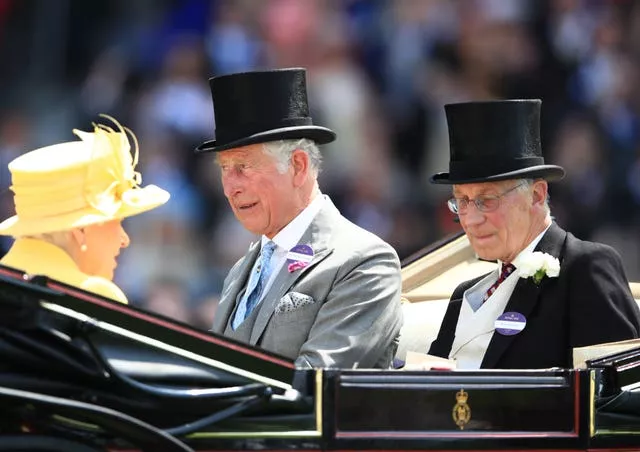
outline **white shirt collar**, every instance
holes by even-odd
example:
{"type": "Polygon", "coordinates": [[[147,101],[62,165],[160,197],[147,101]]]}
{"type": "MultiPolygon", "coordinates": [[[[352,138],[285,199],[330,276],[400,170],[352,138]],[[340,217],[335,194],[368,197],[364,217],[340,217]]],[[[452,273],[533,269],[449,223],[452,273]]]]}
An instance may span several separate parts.
{"type": "Polygon", "coordinates": [[[283,249],[287,251],[297,245],[302,236],[324,204],[325,196],[319,192],[309,205],[302,211],[288,224],[271,239],[263,235],[261,241],[261,247],[270,240],[277,244],[278,249],[283,249]]]}

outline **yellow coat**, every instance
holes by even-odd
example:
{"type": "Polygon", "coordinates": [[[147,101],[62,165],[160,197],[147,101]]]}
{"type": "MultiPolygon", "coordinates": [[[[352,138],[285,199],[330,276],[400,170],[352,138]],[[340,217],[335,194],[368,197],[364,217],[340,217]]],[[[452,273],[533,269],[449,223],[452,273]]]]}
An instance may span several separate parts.
{"type": "Polygon", "coordinates": [[[67,253],[55,245],[37,239],[19,238],[15,242],[6,255],[0,260],[0,264],[18,269],[28,274],[37,275],[35,274],[45,275],[51,278],[112,299],[127,304],[128,300],[120,288],[111,281],[101,277],[88,275],[80,271],[77,265],[67,253]]]}

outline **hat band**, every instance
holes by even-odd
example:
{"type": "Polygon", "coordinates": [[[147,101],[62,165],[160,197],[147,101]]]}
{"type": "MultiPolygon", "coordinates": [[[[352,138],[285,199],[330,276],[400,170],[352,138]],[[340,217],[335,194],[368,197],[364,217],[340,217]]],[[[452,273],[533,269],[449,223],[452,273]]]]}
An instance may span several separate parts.
{"type": "Polygon", "coordinates": [[[460,161],[454,161],[450,162],[450,166],[449,179],[463,179],[488,177],[537,166],[544,165],[544,158],[540,157],[528,157],[513,159],[499,159],[497,156],[494,160],[483,159],[460,161]]]}
{"type": "Polygon", "coordinates": [[[102,192],[84,195],[77,192],[73,194],[69,191],[69,196],[65,197],[56,197],[56,199],[35,195],[27,195],[16,193],[14,198],[16,213],[21,219],[28,220],[44,219],[73,213],[83,211],[90,209],[107,216],[111,215],[120,208],[122,201],[121,197],[110,187],[102,192]]]}
{"type": "Polygon", "coordinates": [[[139,173],[121,174],[127,171],[118,172],[114,167],[106,167],[102,161],[96,161],[89,166],[96,164],[99,174],[95,173],[92,183],[80,173],[53,181],[51,177],[44,177],[42,181],[32,180],[25,181],[19,175],[11,189],[14,193],[14,202],[17,215],[21,218],[31,220],[43,218],[49,218],[89,209],[94,210],[108,217],[113,215],[122,205],[124,194],[138,190],[140,180],[139,173]]]}
{"type": "Polygon", "coordinates": [[[242,139],[258,133],[266,132],[271,130],[289,127],[304,126],[314,125],[310,117],[297,117],[293,118],[284,118],[276,121],[254,122],[243,123],[235,127],[216,127],[216,145],[228,143],[242,139]]]}
{"type": "Polygon", "coordinates": [[[20,196],[16,194],[15,199],[16,214],[22,219],[29,220],[50,218],[59,215],[63,215],[88,208],[87,202],[82,197],[69,198],[64,200],[60,199],[53,202],[43,202],[42,197],[30,197],[20,196]]]}

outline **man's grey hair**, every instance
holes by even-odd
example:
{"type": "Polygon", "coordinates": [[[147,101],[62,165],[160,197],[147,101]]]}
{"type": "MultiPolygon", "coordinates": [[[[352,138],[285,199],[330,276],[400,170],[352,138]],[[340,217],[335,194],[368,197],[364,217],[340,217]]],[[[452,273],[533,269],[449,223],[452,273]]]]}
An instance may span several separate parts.
{"type": "Polygon", "coordinates": [[[297,149],[304,151],[309,157],[309,161],[312,174],[317,177],[321,169],[322,157],[316,143],[312,140],[304,138],[295,140],[281,140],[264,143],[264,149],[265,153],[273,157],[276,161],[277,168],[280,173],[285,173],[290,165],[292,153],[297,149]]]}
{"type": "MultiPolygon", "coordinates": [[[[523,192],[528,190],[532,187],[536,180],[541,180],[539,179],[520,179],[520,183],[521,185],[515,190],[519,191],[523,191],[523,192]]],[[[547,191],[547,195],[545,200],[545,204],[544,206],[547,216],[551,216],[550,203],[549,205],[550,196],[547,191]]]]}

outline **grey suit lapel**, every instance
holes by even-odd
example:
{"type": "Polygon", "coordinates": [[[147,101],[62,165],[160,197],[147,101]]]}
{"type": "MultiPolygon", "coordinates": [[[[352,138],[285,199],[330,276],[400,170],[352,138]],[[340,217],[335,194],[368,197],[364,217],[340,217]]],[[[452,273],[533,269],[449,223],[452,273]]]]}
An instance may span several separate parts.
{"type": "Polygon", "coordinates": [[[243,260],[235,270],[232,270],[228,277],[229,285],[223,292],[215,315],[213,325],[211,331],[215,333],[222,333],[227,325],[228,319],[233,311],[238,294],[246,284],[249,272],[253,266],[261,248],[260,240],[251,244],[243,260]]]}
{"type": "Polygon", "coordinates": [[[324,205],[305,232],[299,242],[301,244],[309,244],[314,251],[314,257],[307,267],[289,273],[286,262],[281,268],[269,290],[262,301],[252,332],[250,340],[251,345],[256,345],[272,315],[279,300],[295,283],[298,279],[330,254],[334,250],[328,246],[332,228],[340,214],[327,197],[324,205]]]}
{"type": "MultiPolygon", "coordinates": [[[[518,312],[528,319],[531,312],[540,299],[546,284],[548,284],[548,278],[544,278],[537,286],[531,278],[524,279],[520,278],[505,308],[504,312],[518,312]]],[[[551,255],[561,260],[561,255],[567,233],[554,223],[549,228],[536,247],[534,251],[540,251],[551,255]]],[[[506,349],[516,340],[518,335],[507,336],[498,333],[494,333],[487,349],[481,365],[482,368],[492,368],[496,366],[506,349]]]]}

